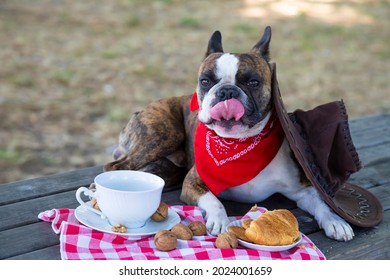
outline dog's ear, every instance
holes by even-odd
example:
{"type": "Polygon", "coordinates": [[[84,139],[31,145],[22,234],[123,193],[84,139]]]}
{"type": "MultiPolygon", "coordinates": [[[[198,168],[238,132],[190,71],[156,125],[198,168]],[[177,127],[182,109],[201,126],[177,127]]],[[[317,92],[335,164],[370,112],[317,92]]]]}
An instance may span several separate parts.
{"type": "Polygon", "coordinates": [[[262,37],[258,43],[252,48],[252,52],[257,53],[263,57],[268,63],[270,59],[269,48],[269,44],[271,40],[271,35],[272,35],[270,26],[267,26],[262,37]]]}
{"type": "Polygon", "coordinates": [[[219,52],[223,52],[222,43],[222,37],[220,31],[215,31],[209,40],[207,49],[206,53],[206,57],[210,55],[212,53],[219,52]]]}

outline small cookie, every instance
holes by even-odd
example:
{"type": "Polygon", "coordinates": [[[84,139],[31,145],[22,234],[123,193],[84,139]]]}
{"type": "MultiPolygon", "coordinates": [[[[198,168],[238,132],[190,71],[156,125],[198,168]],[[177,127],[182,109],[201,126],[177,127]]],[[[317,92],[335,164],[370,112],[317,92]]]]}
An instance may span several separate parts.
{"type": "Polygon", "coordinates": [[[170,251],[176,249],[177,243],[177,236],[173,233],[171,231],[165,230],[159,230],[154,237],[154,242],[157,249],[161,251],[170,251]]]}
{"type": "Polygon", "coordinates": [[[179,223],[178,222],[170,231],[176,235],[178,239],[187,240],[188,240],[192,239],[193,235],[193,233],[189,227],[183,224],[179,223]]]}
{"type": "Polygon", "coordinates": [[[195,222],[191,222],[188,226],[193,233],[194,236],[201,236],[206,235],[207,231],[206,227],[202,222],[198,221],[193,221],[195,222]]]}
{"type": "Polygon", "coordinates": [[[118,225],[114,225],[112,228],[113,233],[114,232],[121,233],[126,233],[127,231],[127,227],[121,224],[116,224],[118,225]]]}
{"type": "Polygon", "coordinates": [[[243,241],[252,242],[246,237],[245,232],[245,228],[244,228],[240,226],[231,226],[228,228],[228,232],[233,233],[237,238],[243,240],[243,241]]]}
{"type": "Polygon", "coordinates": [[[96,198],[92,198],[91,201],[92,206],[93,208],[99,210],[97,211],[101,211],[101,209],[100,209],[98,204],[96,198]]]}
{"type": "Polygon", "coordinates": [[[160,202],[159,206],[155,213],[151,216],[151,218],[153,221],[160,222],[164,220],[168,217],[168,205],[166,203],[162,202],[160,202]]]}
{"type": "Polygon", "coordinates": [[[222,249],[234,249],[238,247],[238,243],[237,238],[235,235],[235,234],[229,232],[225,232],[221,234],[218,234],[215,244],[216,247],[222,249]]]}

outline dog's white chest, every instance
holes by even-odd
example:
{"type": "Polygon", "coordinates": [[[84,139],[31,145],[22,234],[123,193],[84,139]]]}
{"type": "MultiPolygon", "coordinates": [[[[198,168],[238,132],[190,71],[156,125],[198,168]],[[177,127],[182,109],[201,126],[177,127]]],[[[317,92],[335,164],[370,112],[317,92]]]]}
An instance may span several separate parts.
{"type": "Polygon", "coordinates": [[[230,188],[222,192],[219,197],[230,200],[249,203],[255,203],[263,200],[267,198],[271,195],[277,192],[284,192],[290,188],[292,190],[296,188],[299,181],[298,171],[292,159],[289,154],[289,149],[287,141],[285,139],[277,154],[267,167],[262,170],[257,176],[248,182],[236,187],[230,188]]]}

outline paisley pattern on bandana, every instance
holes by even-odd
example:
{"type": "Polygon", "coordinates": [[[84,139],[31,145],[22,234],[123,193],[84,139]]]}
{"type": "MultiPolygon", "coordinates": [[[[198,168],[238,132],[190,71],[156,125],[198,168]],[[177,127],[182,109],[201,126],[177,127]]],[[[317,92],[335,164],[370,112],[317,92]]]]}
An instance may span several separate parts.
{"type": "Polygon", "coordinates": [[[207,128],[204,124],[199,122],[196,130],[195,139],[195,163],[198,174],[212,192],[216,195],[229,188],[241,185],[249,181],[258,175],[273,159],[277,153],[284,139],[284,133],[275,111],[274,110],[264,129],[257,135],[251,137],[236,139],[219,137],[214,131],[207,128]]]}

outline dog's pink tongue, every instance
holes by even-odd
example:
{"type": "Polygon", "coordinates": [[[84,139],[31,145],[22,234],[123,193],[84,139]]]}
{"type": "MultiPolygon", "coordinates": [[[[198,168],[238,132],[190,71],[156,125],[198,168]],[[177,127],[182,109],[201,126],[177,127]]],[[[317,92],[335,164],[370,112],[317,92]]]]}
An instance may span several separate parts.
{"type": "Polygon", "coordinates": [[[218,103],[213,107],[211,109],[210,114],[213,119],[220,121],[222,118],[226,120],[235,119],[235,121],[237,121],[244,115],[245,111],[245,109],[241,102],[236,99],[227,99],[229,100],[222,101],[218,103]]]}

